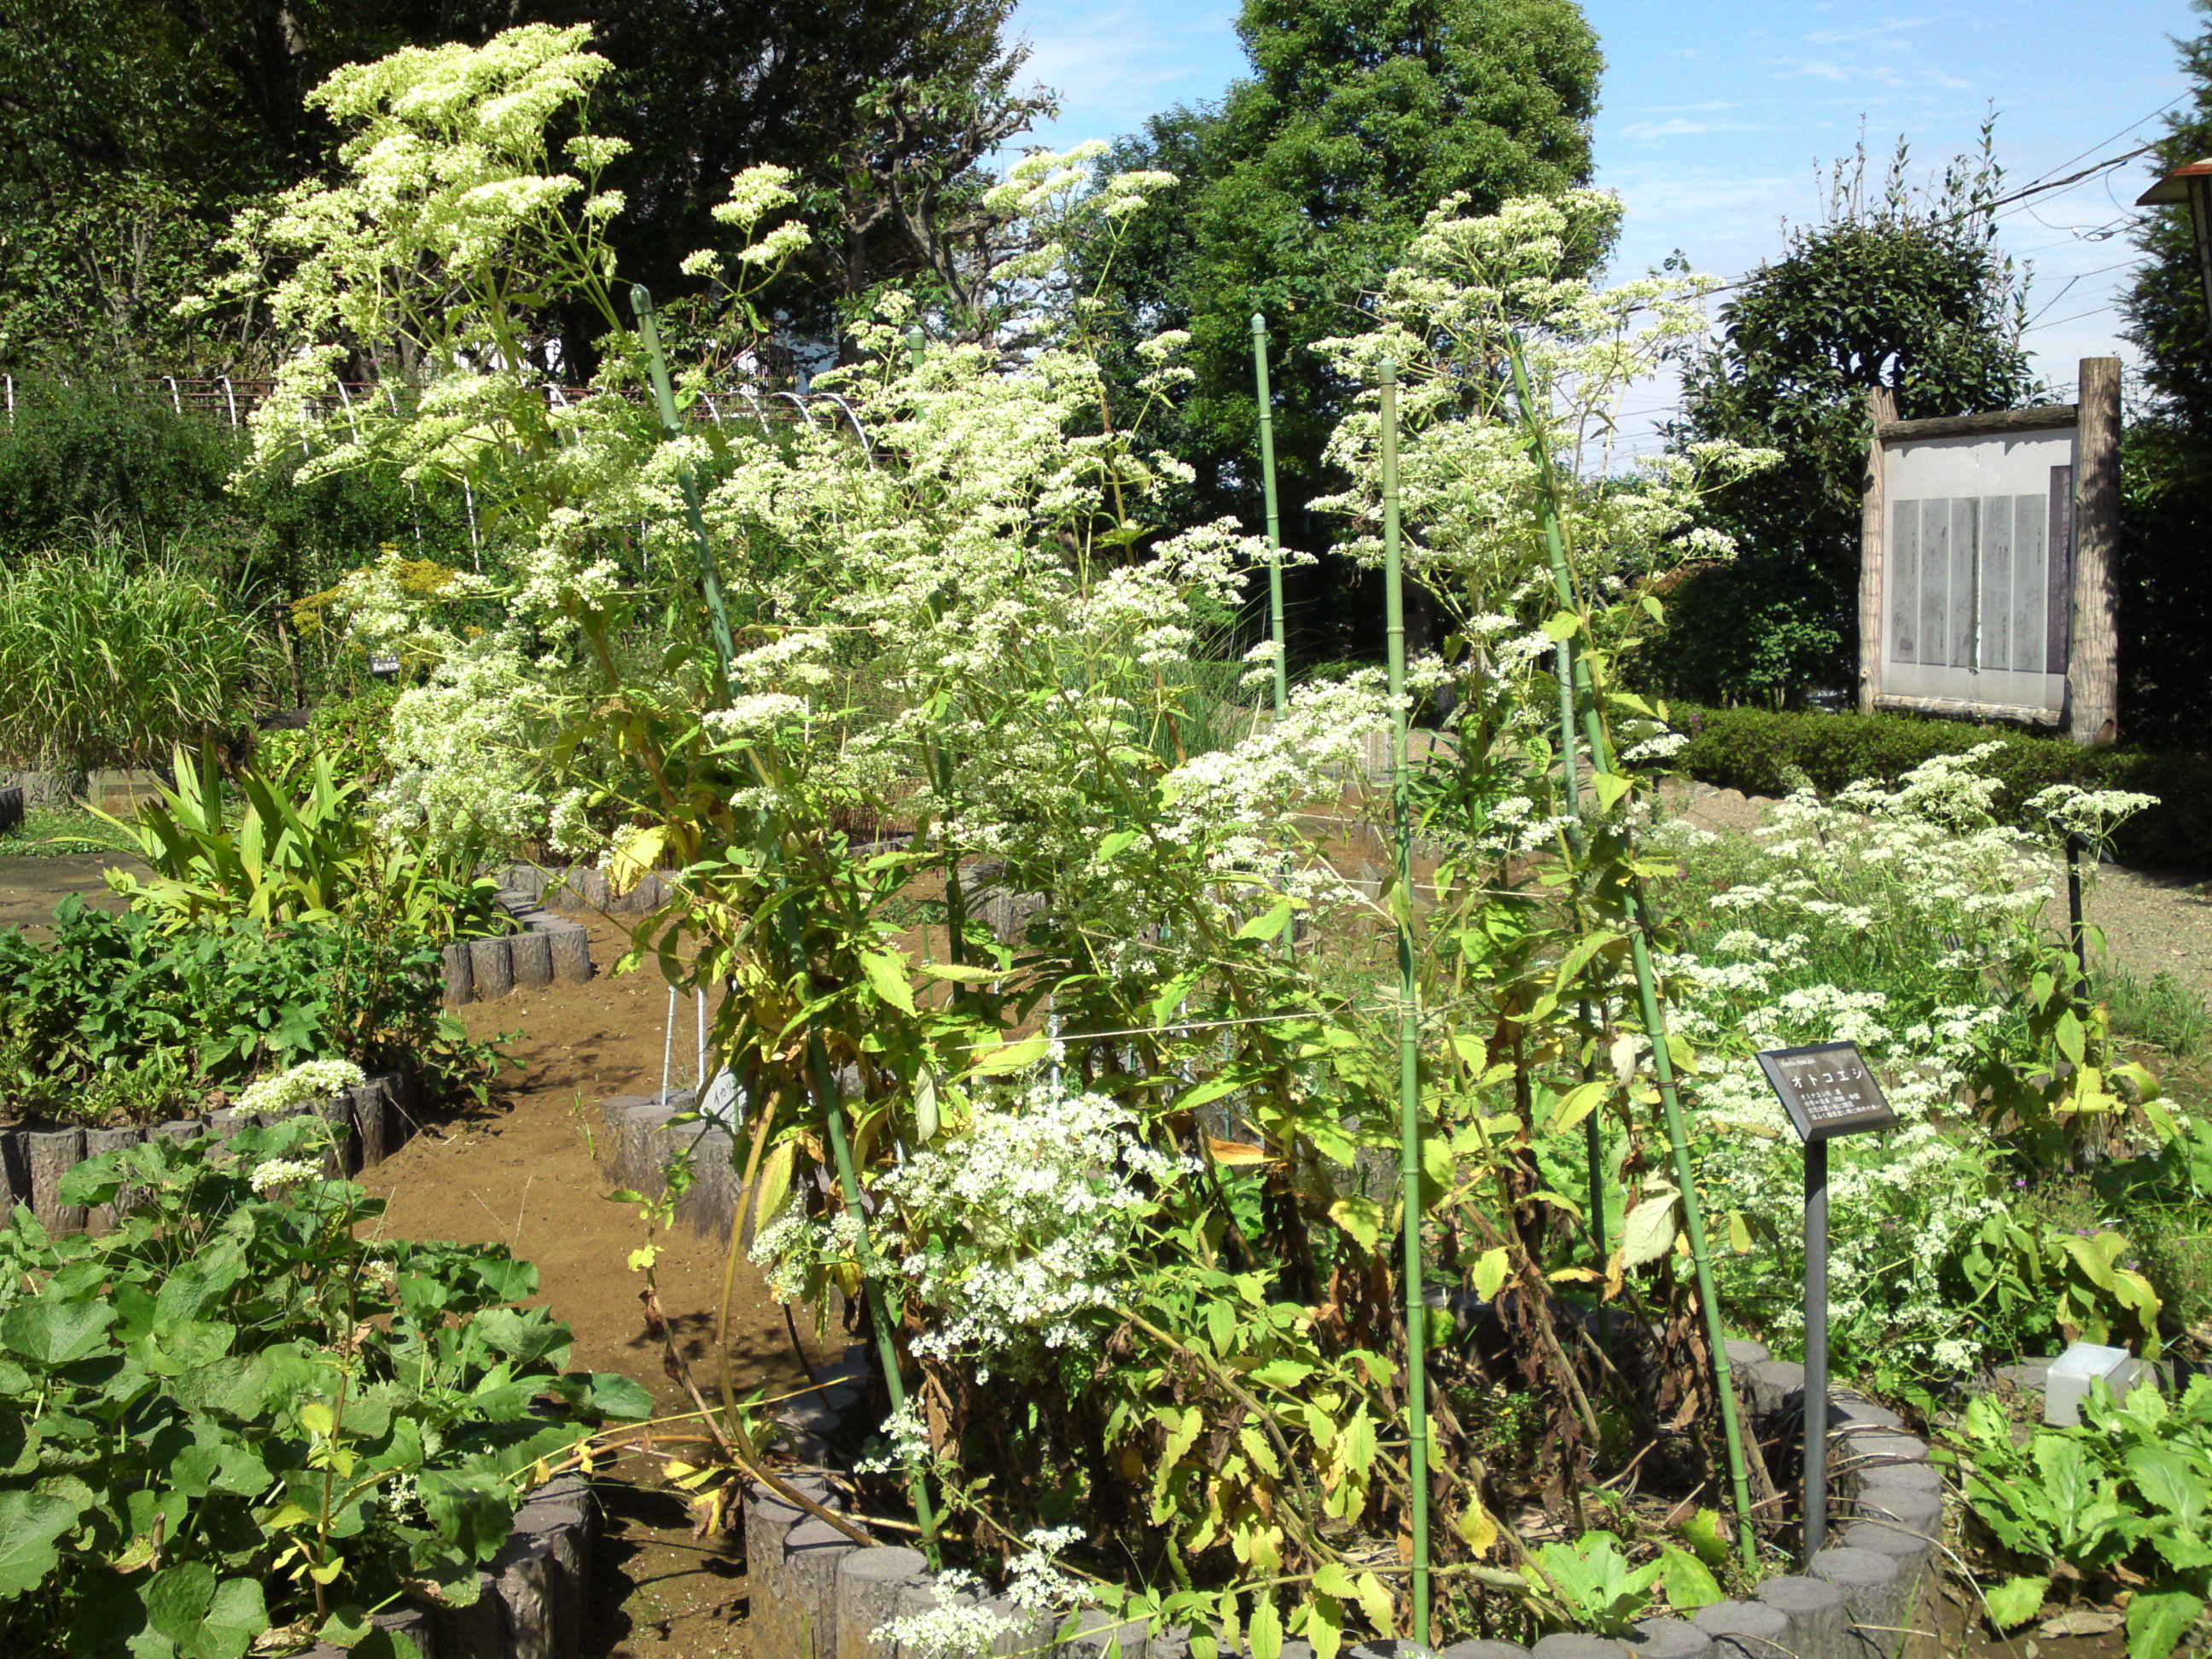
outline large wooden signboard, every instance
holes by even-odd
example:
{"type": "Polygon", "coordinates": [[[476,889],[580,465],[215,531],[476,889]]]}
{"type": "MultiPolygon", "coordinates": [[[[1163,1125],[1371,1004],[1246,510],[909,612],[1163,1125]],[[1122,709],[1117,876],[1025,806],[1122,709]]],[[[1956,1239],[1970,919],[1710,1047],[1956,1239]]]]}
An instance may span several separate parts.
{"type": "Polygon", "coordinates": [[[1886,391],[1869,398],[1874,422],[1863,532],[1860,706],[2065,726],[2080,742],[2111,741],[2117,681],[2111,568],[2118,535],[2118,360],[2084,361],[2081,403],[1930,420],[1896,421],[1886,391]]]}

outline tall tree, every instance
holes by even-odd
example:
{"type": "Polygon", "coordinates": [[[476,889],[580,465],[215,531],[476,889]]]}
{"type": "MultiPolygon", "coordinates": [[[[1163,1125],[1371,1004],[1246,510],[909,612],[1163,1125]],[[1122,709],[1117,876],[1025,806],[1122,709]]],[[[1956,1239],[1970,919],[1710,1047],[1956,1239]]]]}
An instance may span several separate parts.
{"type": "Polygon", "coordinates": [[[1719,491],[1709,504],[1709,522],[1736,540],[1734,561],[1687,570],[1669,600],[1670,623],[1649,659],[1665,690],[1714,701],[1791,702],[1813,687],[1854,684],[1861,489],[1868,441],[1865,392],[1878,386],[1893,392],[1902,419],[2014,407],[2039,393],[2021,343],[2025,281],[1997,243],[1990,208],[2002,187],[1987,130],[1979,152],[1954,159],[1931,186],[1915,186],[1905,144],[1871,190],[1863,147],[1833,171],[1824,219],[1790,231],[1784,255],[1753,270],[1720,308],[1718,337],[1685,367],[1682,414],[1669,433],[1678,447],[1717,438],[1781,452],[1784,463],[1719,491]]]}
{"type": "MultiPolygon", "coordinates": [[[[1358,330],[1362,295],[1375,290],[1431,210],[1454,194],[1484,211],[1514,196],[1553,192],[1587,182],[1601,58],[1594,34],[1573,0],[1246,0],[1237,25],[1254,74],[1231,86],[1218,106],[1171,110],[1118,143],[1102,165],[1111,169],[1160,168],[1182,176],[1181,208],[1146,217],[1105,277],[1132,332],[1188,329],[1195,378],[1169,443],[1197,469],[1198,507],[1259,518],[1255,399],[1248,318],[1265,313],[1272,333],[1276,447],[1296,540],[1313,549],[1328,531],[1298,516],[1299,503],[1336,485],[1323,452],[1349,396],[1310,349],[1316,340],[1358,330]]],[[[1341,603],[1348,573],[1326,567],[1299,574],[1291,599],[1305,654],[1339,654],[1380,643],[1362,608],[1341,603]]]]}
{"type": "MultiPolygon", "coordinates": [[[[2147,213],[2134,233],[2135,244],[2145,257],[2121,301],[2129,338],[2141,350],[2148,405],[2136,411],[2124,438],[2124,513],[2120,568],[2121,726],[2132,738],[2204,749],[2212,723],[2212,573],[2208,573],[2205,549],[2212,538],[2212,333],[2188,211],[2174,207],[2147,213]]],[[[2191,85],[2190,100],[2171,115],[2156,154],[2156,172],[2212,156],[2212,21],[2175,45],[2191,85]]],[[[2212,2],[2193,0],[2197,13],[2212,19],[2212,2]]]]}

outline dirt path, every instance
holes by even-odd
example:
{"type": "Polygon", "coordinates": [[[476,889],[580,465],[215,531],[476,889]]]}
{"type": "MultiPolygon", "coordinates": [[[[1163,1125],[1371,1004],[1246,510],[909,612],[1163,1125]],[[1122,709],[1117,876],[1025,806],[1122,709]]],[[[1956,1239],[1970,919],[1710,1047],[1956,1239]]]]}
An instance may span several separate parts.
{"type": "MultiPolygon", "coordinates": [[[[664,1370],[661,1348],[645,1338],[639,1295],[644,1282],[626,1263],[645,1234],[635,1208],[609,1201],[592,1152],[601,1097],[659,1089],[666,990],[655,974],[605,976],[627,940],[611,925],[593,925],[592,953],[603,975],[581,987],[555,987],[464,1009],[464,1021],[477,1036],[520,1032],[508,1050],[525,1067],[507,1073],[489,1109],[433,1126],[363,1181],[390,1204],[383,1224],[392,1235],[507,1244],[539,1268],[541,1298],[574,1331],[573,1367],[623,1371],[651,1389],[662,1412],[691,1408],[664,1370]]],[[[631,1464],[632,1479],[601,1488],[608,1521],[597,1570],[599,1593],[583,1659],[727,1659],[744,1653],[745,1577],[739,1539],[693,1540],[683,1504],[653,1478],[652,1465],[631,1464]]],[[[657,1274],[662,1304],[701,1386],[715,1398],[713,1340],[724,1261],[723,1249],[682,1231],[662,1237],[657,1274]]],[[[740,1261],[728,1329],[738,1385],[781,1394],[805,1387],[781,1314],[750,1265],[740,1261]]],[[[688,1084],[689,1016],[678,1031],[675,1084],[688,1084]]]]}

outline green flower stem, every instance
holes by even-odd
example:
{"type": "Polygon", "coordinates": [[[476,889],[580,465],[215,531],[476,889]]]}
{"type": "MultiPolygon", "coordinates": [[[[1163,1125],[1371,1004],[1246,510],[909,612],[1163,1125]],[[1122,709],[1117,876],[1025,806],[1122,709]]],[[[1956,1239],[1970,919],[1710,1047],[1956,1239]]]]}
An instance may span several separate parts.
{"type": "MultiPolygon", "coordinates": [[[[688,465],[679,469],[679,483],[699,563],[701,585],[718,661],[720,690],[724,702],[728,699],[734,641],[712,545],[703,518],[696,480],[688,465]]],[[[659,339],[651,293],[643,285],[633,285],[630,296],[659,415],[665,441],[681,436],[681,426],[672,391],[665,356],[659,339]]]]}
{"type": "Polygon", "coordinates": [[[1426,1314],[1421,1233],[1418,987],[1412,919],[1413,890],[1408,711],[1406,703],[1406,652],[1397,447],[1398,387],[1395,364],[1385,361],[1381,369],[1381,482],[1386,567],[1386,628],[1389,652],[1389,688],[1393,704],[1392,814],[1397,885],[1393,908],[1397,919],[1400,1014],[1399,1079],[1404,1288],[1407,1365],[1406,1405],[1409,1448],[1413,1639],[1425,1645],[1430,1641],[1429,1434],[1425,1396],[1426,1314]]]}
{"type": "MultiPolygon", "coordinates": [[[[1643,1026],[1652,1049],[1654,1074],[1664,1115],[1711,1358],[1743,1563],[1747,1570],[1756,1565],[1752,1505],[1729,1364],[1697,1186],[1697,1170],[1687,1146],[1663,1014],[1659,1003],[1645,930],[1641,881],[1632,876],[1626,884],[1624,902],[1643,1026]]],[[[1561,488],[1534,405],[1520,339],[1509,335],[1509,354],[1519,414],[1539,475],[1540,511],[1557,601],[1561,610],[1581,614],[1565,554],[1558,507],[1561,488]]],[[[1594,771],[1601,776],[1613,772],[1610,747],[1577,633],[1566,644],[1572,660],[1571,682],[1562,691],[1562,720],[1577,702],[1581,704],[1594,771]]],[[[1386,478],[1389,477],[1390,452],[1386,447],[1386,478]]]]}
{"type": "Polygon", "coordinates": [[[1273,665],[1273,708],[1279,721],[1286,712],[1287,698],[1286,637],[1276,465],[1272,425],[1271,392],[1267,354],[1267,340],[1264,316],[1256,311],[1250,319],[1255,368],[1267,532],[1269,551],[1269,598],[1271,633],[1277,651],[1273,665]]]}
{"type": "MultiPolygon", "coordinates": [[[[903,1414],[907,1402],[887,1302],[878,1280],[866,1268],[870,1249],[866,1217],[860,1201],[860,1185],[846,1128],[841,1093],[824,1047],[817,1035],[808,1037],[809,1058],[842,1190],[845,1209],[860,1235],[863,1282],[877,1338],[879,1360],[894,1414],[903,1414]]],[[[918,1455],[909,1450],[907,1458],[909,1493],[921,1531],[924,1550],[933,1569],[941,1563],[926,1475],[918,1455]]]]}

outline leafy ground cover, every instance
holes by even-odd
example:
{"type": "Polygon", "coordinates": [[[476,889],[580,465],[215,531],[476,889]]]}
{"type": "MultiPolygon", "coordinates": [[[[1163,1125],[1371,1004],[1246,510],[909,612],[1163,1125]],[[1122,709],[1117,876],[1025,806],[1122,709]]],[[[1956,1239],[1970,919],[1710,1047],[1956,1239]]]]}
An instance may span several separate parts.
{"type": "Polygon", "coordinates": [[[410,1591],[467,1602],[527,1486],[604,1421],[647,1416],[649,1399],[625,1377],[568,1372],[568,1333],[544,1311],[516,1307],[536,1291],[535,1271],[504,1250],[364,1239],[383,1206],[350,1183],[319,1179],[320,1122],[307,1117],[220,1142],[155,1140],[82,1165],[66,1179],[72,1202],[110,1203],[126,1185],[138,1196],[114,1233],[51,1239],[22,1211],[0,1236],[1,1511],[8,1546],[0,1559],[0,1632],[12,1654],[112,1652],[234,1659],[329,1633],[366,1654],[407,1659],[391,1638],[368,1631],[368,1615],[410,1591]]]}

